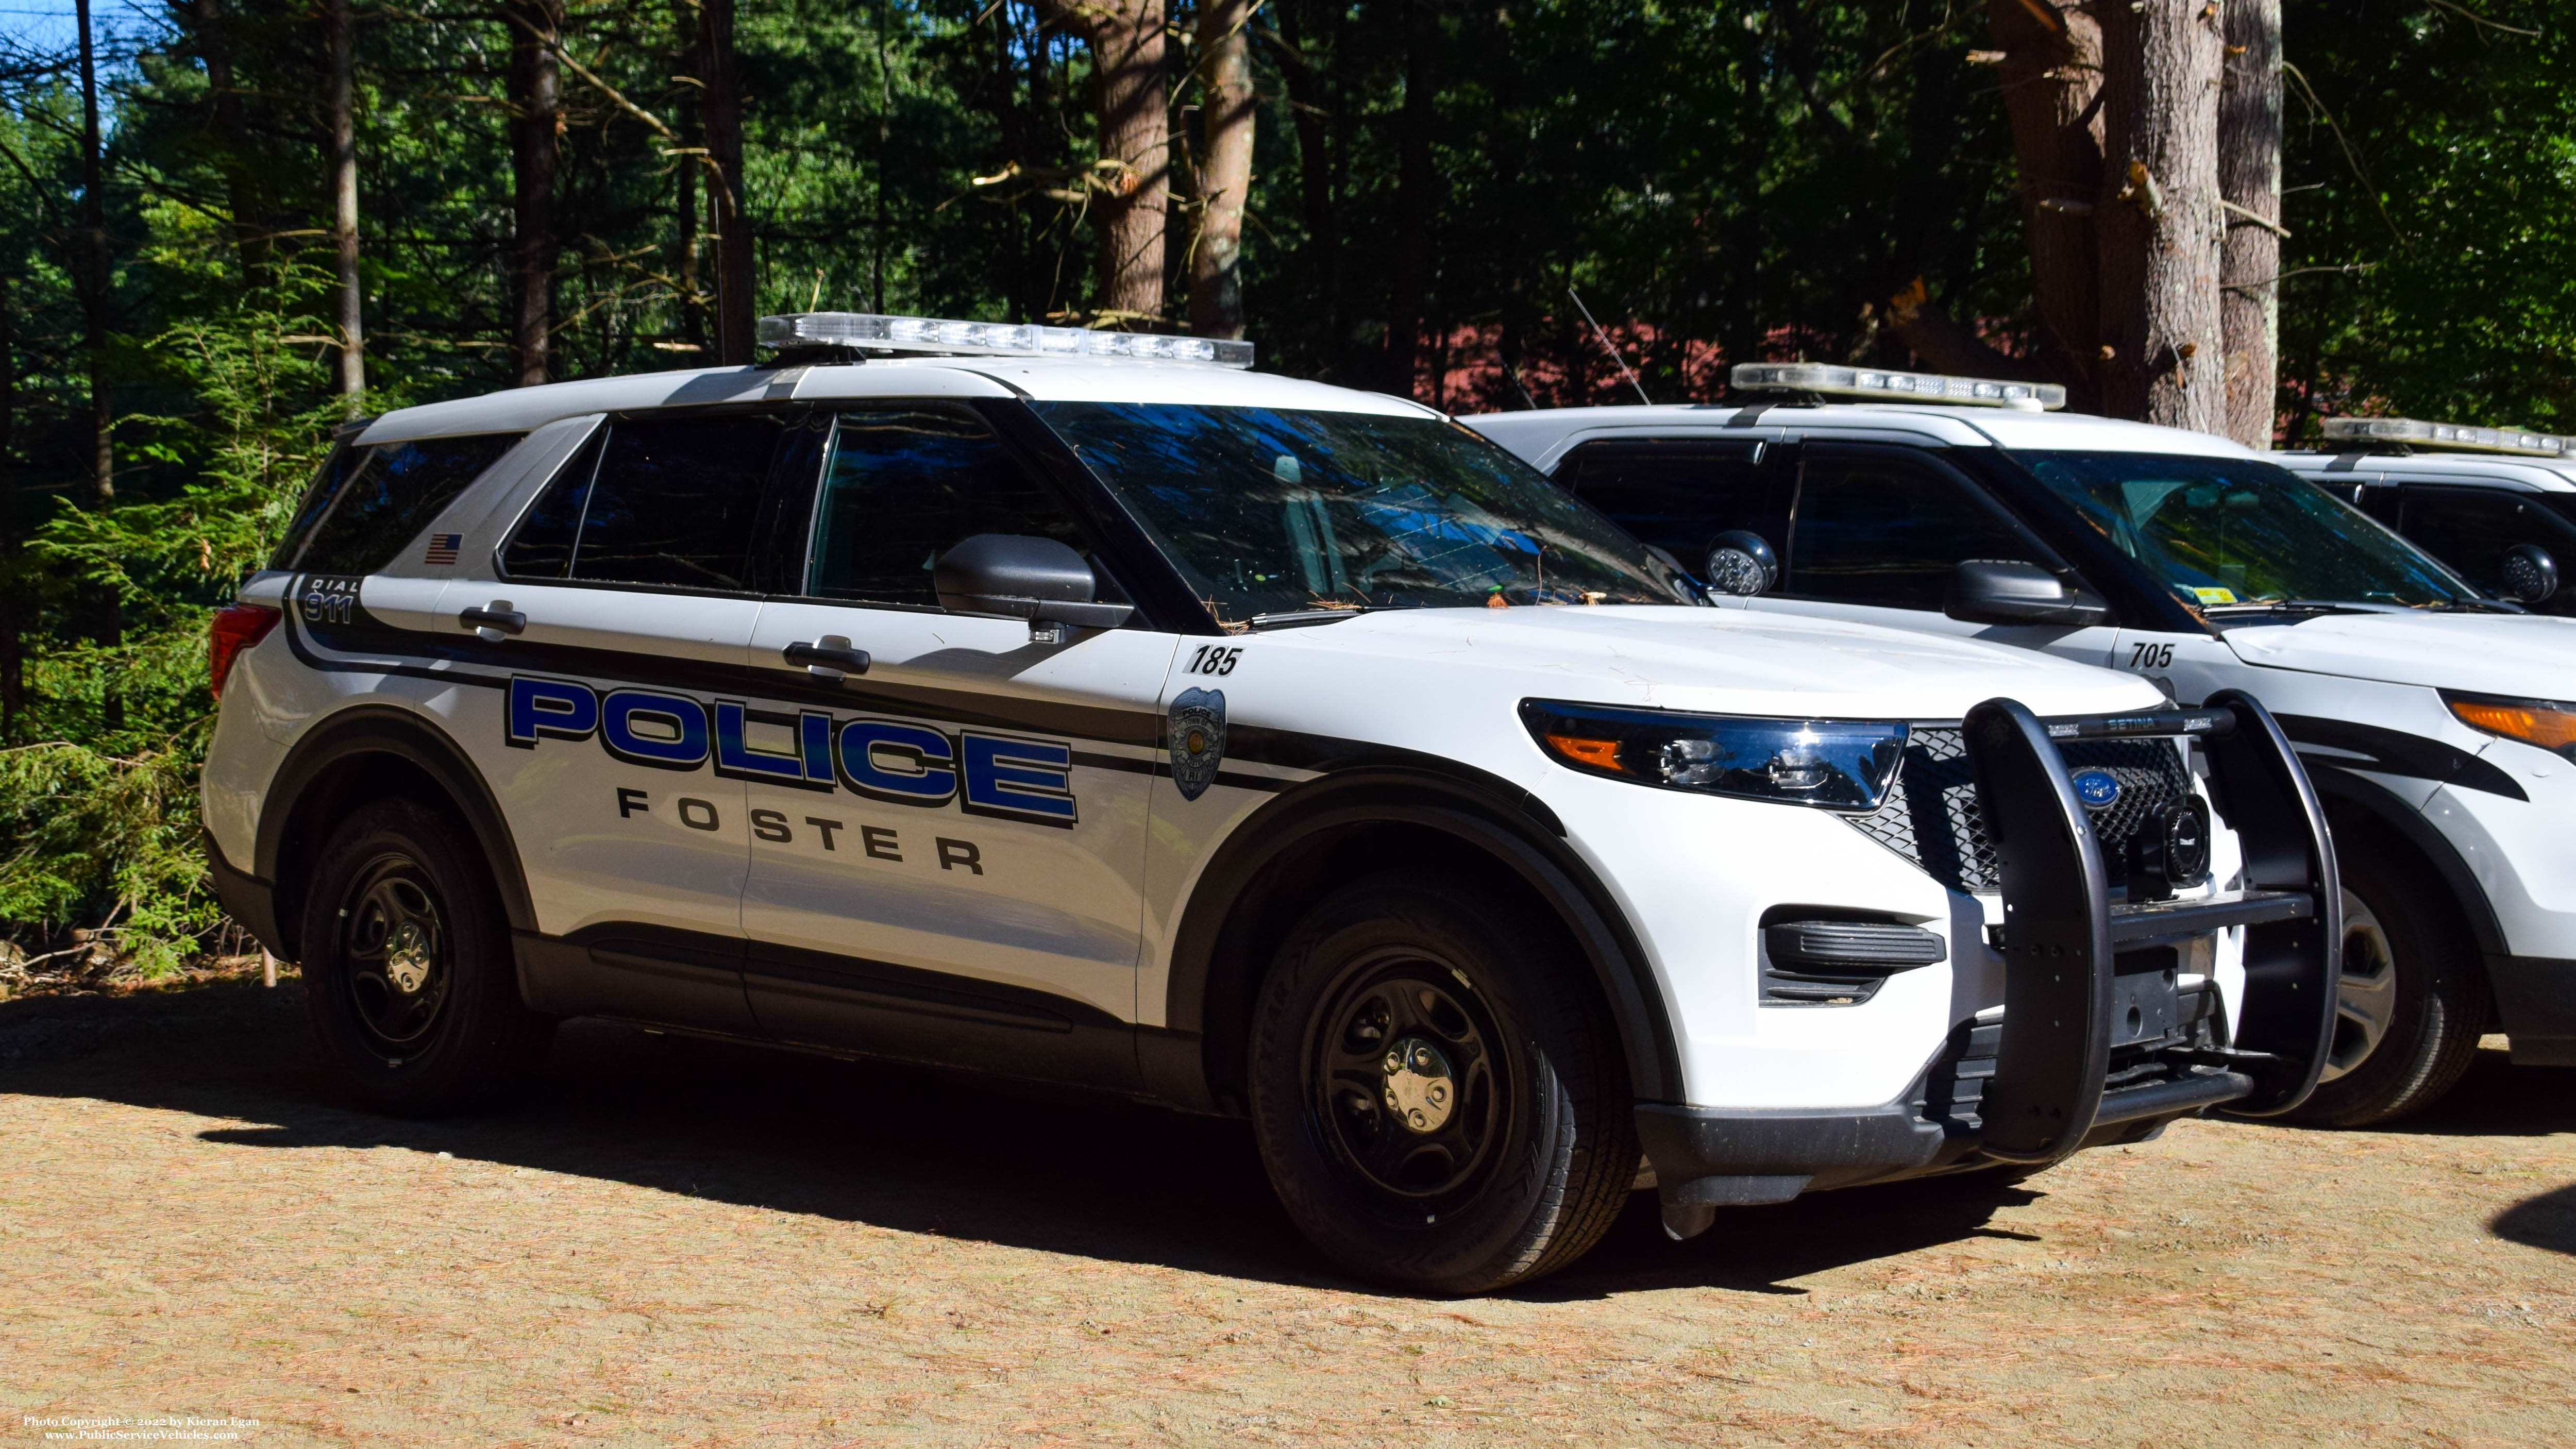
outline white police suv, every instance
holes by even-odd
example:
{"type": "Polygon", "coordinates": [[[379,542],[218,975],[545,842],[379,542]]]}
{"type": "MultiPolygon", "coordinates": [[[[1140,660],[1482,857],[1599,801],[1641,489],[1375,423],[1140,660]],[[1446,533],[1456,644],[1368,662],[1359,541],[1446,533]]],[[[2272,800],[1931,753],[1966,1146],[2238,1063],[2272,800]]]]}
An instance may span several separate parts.
{"type": "Polygon", "coordinates": [[[2576,568],[2576,441],[2522,428],[2492,428],[2392,418],[2335,418],[2323,423],[2331,448],[2275,453],[2275,460],[2357,506],[2484,591],[2543,615],[2576,616],[2576,589],[2566,588],[2565,569],[2576,568]]]}
{"type": "Polygon", "coordinates": [[[2576,1063],[2576,626],[2494,599],[2264,456],[2216,436],[2046,411],[2063,403],[2058,388],[1816,364],[1757,364],[1734,370],[1749,405],[1543,410],[1466,419],[1761,618],[1831,618],[2018,645],[2141,675],[2187,706],[2239,689],[2273,707],[2324,795],[2341,851],[2346,931],[2338,1024],[2321,1084],[2303,1111],[2311,1120],[2350,1125],[2391,1118],[2434,1100],[2464,1072],[2480,1034],[2501,1023],[2518,1062],[2576,1063]]]}
{"type": "Polygon", "coordinates": [[[2244,694],[2177,711],[2148,683],[2022,651],[1853,624],[1717,609],[1628,537],[1478,435],[1408,401],[1244,372],[1245,344],[843,314],[768,319],[775,365],[562,383],[389,413],[344,437],[276,556],[214,624],[221,711],[202,786],[215,872],[227,908],[304,971],[317,1034],[366,1096],[396,1112],[471,1103],[531,1069],[555,1019],[577,1014],[1065,1084],[1246,1117],[1291,1217],[1348,1268],[1419,1291],[1480,1292],[1561,1267],[1598,1239],[1649,1161],[1674,1233],[1705,1228],[1718,1205],[1973,1166],[2033,1166],[2212,1107],[2271,1114],[2300,1102],[2323,1061],[2340,902],[2319,806],[2267,713],[2244,694]]]}

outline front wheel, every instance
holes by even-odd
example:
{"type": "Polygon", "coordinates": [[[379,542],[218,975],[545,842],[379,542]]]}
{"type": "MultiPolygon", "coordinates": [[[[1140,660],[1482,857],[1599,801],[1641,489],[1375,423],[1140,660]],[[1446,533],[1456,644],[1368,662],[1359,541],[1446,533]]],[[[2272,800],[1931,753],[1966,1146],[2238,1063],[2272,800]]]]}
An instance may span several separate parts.
{"type": "Polygon", "coordinates": [[[1462,885],[1383,877],[1344,889],[1311,910],[1283,944],[1256,1008],[1249,1063],[1253,1125],[1266,1166],[1287,1212],[1309,1239],[1348,1271],[1409,1291],[1460,1294],[1490,1292],[1558,1269],[1592,1248],[1613,1222],[1635,1177],[1639,1154],[1616,1036],[1582,963],[1558,935],[1501,900],[1462,885]]]}
{"type": "Polygon", "coordinates": [[[421,1115],[475,1105],[508,1090],[536,1067],[549,1041],[553,1022],[526,1009],[519,997],[506,919],[472,837],[453,821],[412,801],[395,799],[365,805],[335,831],[323,850],[307,896],[302,937],[307,1009],[317,1037],[361,1095],[382,1111],[421,1115]]]}
{"type": "Polygon", "coordinates": [[[2454,1087],[2472,1061],[2490,1009],[2483,967],[2463,930],[2425,894],[2419,870],[2411,876],[2381,851],[2347,850],[2343,866],[2345,932],[2334,1029],[2318,1086],[2293,1119],[2331,1127],[2361,1127],[2392,1120],[2427,1107],[2454,1087]]]}

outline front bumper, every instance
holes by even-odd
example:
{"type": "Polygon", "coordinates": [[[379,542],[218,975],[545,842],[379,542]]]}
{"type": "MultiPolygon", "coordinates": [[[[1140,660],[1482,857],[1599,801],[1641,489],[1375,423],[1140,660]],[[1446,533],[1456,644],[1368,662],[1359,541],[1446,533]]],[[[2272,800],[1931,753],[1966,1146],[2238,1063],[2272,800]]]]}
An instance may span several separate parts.
{"type": "Polygon", "coordinates": [[[2256,700],[2232,691],[2189,713],[2040,720],[2014,701],[1989,701],[1968,716],[1978,803],[2001,852],[2005,1005],[1956,1030],[1948,1047],[1896,1100],[1861,1109],[1708,1109],[1645,1103],[1637,1109],[1638,1130],[1677,1235],[1704,1228],[1716,1205],[1786,1200],[1803,1191],[1986,1164],[2046,1165],[2087,1146],[2144,1137],[2172,1118],[2222,1106],[2249,1116],[2290,1111],[2314,1088],[2330,1031],[2341,934],[2339,884],[2322,810],[2284,735],[2256,700]],[[2244,850],[2244,888],[2201,901],[2114,904],[2089,816],[2073,791],[2057,740],[2189,734],[2199,739],[2208,761],[2210,793],[2244,850]],[[2152,1042],[2115,1051],[2115,1014],[2137,999],[2122,979],[2172,967],[2177,947],[2235,928],[2244,930],[2244,980],[2233,1033],[2211,987],[2190,992],[2175,1029],[2152,1042]]]}

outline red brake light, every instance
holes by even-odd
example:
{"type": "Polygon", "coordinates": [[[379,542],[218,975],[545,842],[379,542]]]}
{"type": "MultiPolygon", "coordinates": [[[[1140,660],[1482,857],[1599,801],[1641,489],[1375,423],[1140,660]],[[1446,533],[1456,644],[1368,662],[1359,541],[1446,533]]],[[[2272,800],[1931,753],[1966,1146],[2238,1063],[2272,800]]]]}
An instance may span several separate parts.
{"type": "Polygon", "coordinates": [[[257,645],[278,623],[283,616],[278,609],[262,605],[235,603],[222,606],[213,614],[210,625],[210,692],[219,699],[235,660],[240,653],[257,645]]]}

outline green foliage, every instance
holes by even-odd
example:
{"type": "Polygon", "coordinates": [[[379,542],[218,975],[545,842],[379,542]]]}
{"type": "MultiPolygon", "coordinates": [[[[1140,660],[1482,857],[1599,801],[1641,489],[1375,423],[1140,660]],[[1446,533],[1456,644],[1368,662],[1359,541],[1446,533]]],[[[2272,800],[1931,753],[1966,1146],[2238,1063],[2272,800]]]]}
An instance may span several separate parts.
{"type": "Polygon", "coordinates": [[[2365,0],[2328,5],[2290,2],[2285,20],[2289,54],[2308,86],[2293,78],[2289,112],[2283,340],[2294,427],[2305,427],[2316,412],[2370,411],[2466,422],[2576,430],[2576,82],[2576,4],[2565,0],[2510,0],[2459,6],[2365,0]]]}
{"type": "MultiPolygon", "coordinates": [[[[1260,127],[1244,243],[1246,312],[1268,368],[1418,394],[1455,410],[1626,400],[1626,385],[1566,295],[1578,289],[1662,402],[1715,397],[1727,362],[1763,355],[1906,362],[1881,323],[1886,300],[1914,278],[2005,346],[2028,331],[2028,282],[2007,133],[1979,6],[1959,0],[1678,5],[1642,0],[1266,0],[1252,22],[1260,127]],[[1421,343],[1409,365],[1393,336],[1412,317],[1421,343]]],[[[0,928],[21,949],[57,949],[73,928],[108,925],[136,960],[168,965],[217,925],[195,849],[193,774],[206,736],[205,617],[263,557],[346,406],[328,393],[322,31],[308,0],[225,0],[131,13],[105,60],[107,285],[99,346],[87,346],[80,285],[79,97],[63,58],[0,53],[0,682],[0,928]],[[114,409],[114,497],[96,493],[89,411],[94,356],[114,409]]],[[[2576,427],[2576,0],[2292,0],[2285,395],[2291,404],[2576,427]]],[[[1085,175],[1099,163],[1091,57],[1028,0],[756,0],[737,19],[760,310],[837,307],[1018,319],[1086,316],[1093,286],[1085,175]]],[[[510,30],[482,0],[359,1],[357,138],[370,409],[491,390],[506,383],[513,183],[505,95],[510,30]]],[[[699,364],[711,333],[693,1],[568,0],[553,367],[560,378],[699,364]]],[[[1193,220],[1193,0],[1174,0],[1174,295],[1193,220]]]]}

